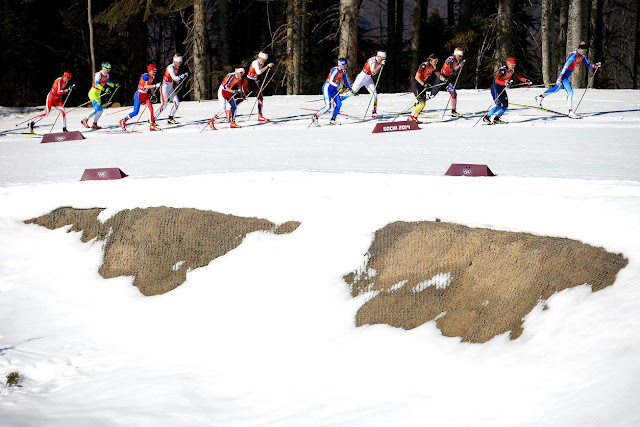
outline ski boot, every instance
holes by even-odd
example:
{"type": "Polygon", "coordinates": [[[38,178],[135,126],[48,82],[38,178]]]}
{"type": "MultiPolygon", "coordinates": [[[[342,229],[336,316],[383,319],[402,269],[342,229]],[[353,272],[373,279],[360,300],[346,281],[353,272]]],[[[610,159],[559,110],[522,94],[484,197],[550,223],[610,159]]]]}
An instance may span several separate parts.
{"type": "Polygon", "coordinates": [[[372,112],[372,118],[376,118],[377,116],[377,111],[374,109],[372,112]]]}
{"type": "Polygon", "coordinates": [[[537,103],[538,107],[543,108],[542,105],[542,101],[544,98],[543,94],[535,97],[536,105],[537,103]]]}
{"type": "Polygon", "coordinates": [[[176,121],[173,116],[169,116],[168,121],[169,124],[178,124],[180,123],[176,121]]]}
{"type": "Polygon", "coordinates": [[[260,113],[259,113],[258,117],[258,121],[261,122],[266,122],[270,121],[270,120],[266,118],[260,113]]]}
{"type": "Polygon", "coordinates": [[[489,116],[485,114],[483,117],[483,122],[488,125],[492,125],[494,124],[491,120],[489,116]]]}
{"type": "Polygon", "coordinates": [[[330,120],[329,124],[331,125],[335,125],[336,123],[336,118],[334,117],[333,116],[330,120]]]}
{"type": "Polygon", "coordinates": [[[120,126],[123,131],[126,131],[126,121],[124,118],[120,120],[119,123],[120,126]]]}
{"type": "Polygon", "coordinates": [[[462,117],[462,115],[458,113],[454,108],[451,112],[451,115],[454,117],[462,117]]]}
{"type": "Polygon", "coordinates": [[[95,129],[97,130],[102,129],[101,127],[96,124],[98,123],[93,123],[91,127],[91,129],[95,129]]]}
{"type": "Polygon", "coordinates": [[[68,132],[67,128],[65,127],[63,127],[62,130],[64,132],[68,132]]]}
{"type": "Polygon", "coordinates": [[[237,125],[235,121],[236,120],[232,121],[231,120],[230,127],[231,128],[241,128],[241,126],[237,125]]]}
{"type": "Polygon", "coordinates": [[[88,123],[88,119],[86,118],[84,118],[81,122],[84,127],[86,128],[90,128],[89,124],[88,123]]]}
{"type": "Polygon", "coordinates": [[[506,122],[502,121],[500,117],[496,116],[493,121],[493,124],[506,124],[506,122]]]}
{"type": "Polygon", "coordinates": [[[161,130],[157,125],[155,122],[150,124],[150,131],[161,131],[161,130]]]}
{"type": "Polygon", "coordinates": [[[217,130],[214,124],[215,118],[212,118],[208,120],[207,123],[210,128],[214,130],[217,130]]]}
{"type": "Polygon", "coordinates": [[[33,121],[29,123],[28,128],[29,126],[29,131],[32,133],[34,133],[34,123],[33,121]]]}
{"type": "Polygon", "coordinates": [[[411,115],[408,117],[408,121],[412,121],[417,123],[418,124],[422,124],[422,122],[415,116],[411,115]]]}
{"type": "Polygon", "coordinates": [[[580,117],[573,111],[573,110],[569,110],[568,116],[573,119],[576,119],[580,117]]]}

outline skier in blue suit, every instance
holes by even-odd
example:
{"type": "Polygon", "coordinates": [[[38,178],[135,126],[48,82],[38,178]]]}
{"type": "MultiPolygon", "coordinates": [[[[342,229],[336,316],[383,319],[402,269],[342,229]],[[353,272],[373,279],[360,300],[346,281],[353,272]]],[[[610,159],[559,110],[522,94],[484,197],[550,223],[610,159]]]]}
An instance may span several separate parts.
{"type": "Polygon", "coordinates": [[[325,105],[313,117],[313,121],[317,122],[319,116],[325,113],[330,109],[332,104],[335,105],[330,123],[331,124],[335,124],[335,120],[341,109],[341,103],[347,96],[341,98],[338,94],[338,90],[341,79],[351,92],[352,88],[347,78],[346,74],[347,62],[345,58],[340,58],[336,66],[332,68],[324,84],[322,89],[325,105]]]}
{"type": "Polygon", "coordinates": [[[569,117],[574,118],[578,117],[573,110],[572,105],[573,91],[569,79],[574,70],[576,65],[583,63],[588,68],[599,68],[601,65],[600,61],[592,65],[587,59],[586,54],[588,50],[588,46],[586,42],[581,42],[577,50],[571,53],[568,57],[562,69],[558,74],[558,78],[554,87],[548,89],[542,94],[536,97],[537,104],[542,108],[542,102],[545,96],[555,93],[562,88],[567,92],[567,104],[569,112],[569,117]]]}

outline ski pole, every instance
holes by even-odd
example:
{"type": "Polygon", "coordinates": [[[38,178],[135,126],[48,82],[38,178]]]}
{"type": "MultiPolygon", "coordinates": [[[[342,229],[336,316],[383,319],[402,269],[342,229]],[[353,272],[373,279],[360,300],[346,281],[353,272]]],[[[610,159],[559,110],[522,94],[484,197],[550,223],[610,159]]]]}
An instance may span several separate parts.
{"type": "Polygon", "coordinates": [[[16,127],[22,124],[32,121],[38,117],[40,116],[40,114],[38,115],[33,117],[19,123],[15,125],[16,127]]]}
{"type": "MultiPolygon", "coordinates": [[[[75,86],[74,84],[69,90],[67,97],[66,97],[62,107],[63,110],[70,96],[71,92],[75,86]]],[[[55,125],[62,111],[60,108],[58,114],[50,131],[48,132],[50,133],[52,132],[55,125]]]]}
{"type": "Polygon", "coordinates": [[[596,74],[600,67],[598,67],[593,74],[587,86],[587,87],[583,93],[581,98],[578,104],[574,110],[574,114],[576,112],[584,96],[591,85],[594,79],[596,74]]]}
{"type": "Polygon", "coordinates": [[[408,107],[409,107],[424,93],[428,90],[442,85],[447,84],[447,82],[442,83],[430,86],[424,86],[424,89],[407,104],[392,120],[392,122],[396,120],[399,116],[405,113],[408,107]]]}
{"type": "Polygon", "coordinates": [[[107,116],[110,115],[119,113],[133,108],[133,106],[129,106],[131,107],[126,107],[122,109],[106,114],[107,116]]]}
{"type": "Polygon", "coordinates": [[[474,128],[487,113],[492,107],[492,106],[496,104],[502,94],[503,93],[504,93],[507,88],[507,85],[505,85],[505,86],[502,90],[489,106],[480,116],[480,117],[477,122],[473,125],[474,128]]]}
{"type": "MultiPolygon", "coordinates": [[[[83,107],[88,104],[93,102],[92,101],[90,98],[90,100],[76,107],[75,107],[68,112],[69,113],[76,110],[77,109],[83,107]]],[[[105,96],[111,93],[110,90],[109,92],[105,92],[100,94],[97,98],[101,98],[103,96],[105,96]]]]}
{"type": "MultiPolygon", "coordinates": [[[[376,83],[374,87],[374,93],[376,93],[378,83],[380,79],[380,77],[384,68],[384,64],[381,68],[377,78],[376,83]]],[[[370,100],[370,101],[364,115],[363,119],[364,121],[369,110],[370,104],[371,106],[371,101],[373,100],[374,94],[372,93],[370,100]]]]}
{"type": "Polygon", "coordinates": [[[270,66],[266,73],[261,86],[257,95],[256,101],[255,101],[248,118],[247,117],[247,121],[249,121],[253,111],[260,97],[265,83],[267,79],[267,77],[271,69],[270,66]]]}
{"type": "Polygon", "coordinates": [[[143,111],[140,113],[136,122],[129,132],[129,135],[133,134],[132,133],[139,121],[147,107],[147,103],[146,102],[143,111]]]}
{"type": "MultiPolygon", "coordinates": [[[[454,91],[457,84],[457,82],[461,74],[462,70],[463,67],[460,67],[458,74],[454,83],[452,91],[453,89],[454,91]]],[[[448,101],[443,112],[443,115],[441,121],[444,120],[444,117],[450,101],[451,101],[451,96],[450,96],[448,101]]]]}

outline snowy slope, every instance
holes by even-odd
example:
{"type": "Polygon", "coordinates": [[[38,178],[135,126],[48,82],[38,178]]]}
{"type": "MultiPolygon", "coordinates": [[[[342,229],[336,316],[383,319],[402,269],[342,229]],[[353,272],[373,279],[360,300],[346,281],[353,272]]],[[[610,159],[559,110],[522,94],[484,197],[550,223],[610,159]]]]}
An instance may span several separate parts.
{"type": "MultiPolygon", "coordinates": [[[[245,122],[252,102],[240,105],[239,129],[201,130],[207,118],[219,110],[217,102],[184,102],[178,115],[183,125],[171,127],[161,120],[162,133],[151,133],[142,121],[133,135],[87,131],[82,142],[40,144],[37,138],[21,135],[0,136],[0,375],[20,371],[23,388],[0,388],[0,425],[271,425],[275,426],[370,425],[603,425],[630,426],[640,424],[635,397],[640,390],[640,186],[640,97],[637,91],[589,91],[580,107],[582,121],[513,106],[503,117],[508,126],[472,126],[491,101],[488,91],[460,91],[458,110],[469,117],[439,121],[447,100],[444,93],[429,102],[421,131],[372,135],[373,122],[339,116],[341,124],[307,128],[317,96],[265,98],[265,112],[271,123],[245,122]],[[443,336],[432,322],[409,332],[380,325],[354,328],[354,315],[364,300],[351,298],[341,276],[361,265],[376,230],[391,222],[436,219],[474,226],[572,238],[624,254],[630,261],[612,286],[593,294],[586,285],[561,292],[526,316],[523,336],[513,341],[502,335],[485,344],[471,344],[443,336]],[[78,234],[21,223],[62,206],[107,208],[101,220],[124,208],[164,205],[212,210],[242,216],[257,216],[275,222],[302,221],[292,235],[251,234],[238,249],[187,275],[187,282],[168,294],[144,298],[129,278],[103,279],[97,272],[102,258],[102,244],[81,244],[78,234]],[[499,176],[491,178],[442,177],[451,163],[485,163],[499,176]],[[85,168],[118,167],[131,176],[120,181],[78,182],[85,168]]],[[[410,95],[383,94],[378,111],[390,118],[410,103],[410,95]]],[[[1,108],[0,129],[10,129],[36,112],[1,108]]],[[[344,101],[344,114],[362,117],[370,98],[366,94],[344,101]]],[[[532,104],[535,89],[510,90],[510,103],[532,104]]],[[[556,94],[544,106],[565,112],[564,96],[556,94]]],[[[109,131],[125,113],[105,115],[100,122],[109,131]]],[[[85,110],[70,113],[69,128],[76,130],[85,110]]]]}

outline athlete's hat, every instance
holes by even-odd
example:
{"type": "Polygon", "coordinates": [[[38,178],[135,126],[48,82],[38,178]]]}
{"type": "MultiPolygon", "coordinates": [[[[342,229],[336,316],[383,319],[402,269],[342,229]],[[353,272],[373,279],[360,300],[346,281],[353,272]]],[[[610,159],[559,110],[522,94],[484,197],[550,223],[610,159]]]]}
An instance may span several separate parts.
{"type": "Polygon", "coordinates": [[[106,69],[110,70],[111,68],[111,64],[107,62],[103,63],[102,64],[102,69],[106,69]]]}
{"type": "Polygon", "coordinates": [[[183,61],[183,60],[182,56],[178,55],[175,55],[173,58],[173,62],[178,62],[182,63],[183,61]]]}
{"type": "Polygon", "coordinates": [[[456,48],[454,51],[454,55],[463,56],[464,53],[462,49],[460,48],[456,48]]]}
{"type": "Polygon", "coordinates": [[[235,71],[235,73],[244,73],[245,71],[245,69],[241,67],[240,68],[236,68],[235,71]]]}
{"type": "Polygon", "coordinates": [[[516,59],[513,57],[509,57],[508,59],[507,57],[506,64],[509,65],[515,65],[516,63],[516,59]]]}
{"type": "Polygon", "coordinates": [[[584,50],[588,50],[589,49],[589,45],[585,42],[584,41],[580,42],[578,49],[584,50]]]}
{"type": "Polygon", "coordinates": [[[72,73],[68,71],[65,71],[62,76],[63,77],[70,78],[72,77],[72,73]]]}
{"type": "Polygon", "coordinates": [[[154,64],[149,64],[147,68],[147,72],[151,72],[155,73],[157,72],[156,68],[154,64]]]}
{"type": "Polygon", "coordinates": [[[386,58],[387,57],[387,53],[383,51],[378,51],[377,54],[377,56],[379,56],[383,58],[386,58]]]}
{"type": "Polygon", "coordinates": [[[258,57],[266,60],[267,58],[268,60],[268,54],[264,52],[260,52],[258,56],[258,57]]]}
{"type": "Polygon", "coordinates": [[[347,60],[345,59],[339,59],[337,63],[339,65],[345,65],[346,67],[347,63],[347,60]]]}

